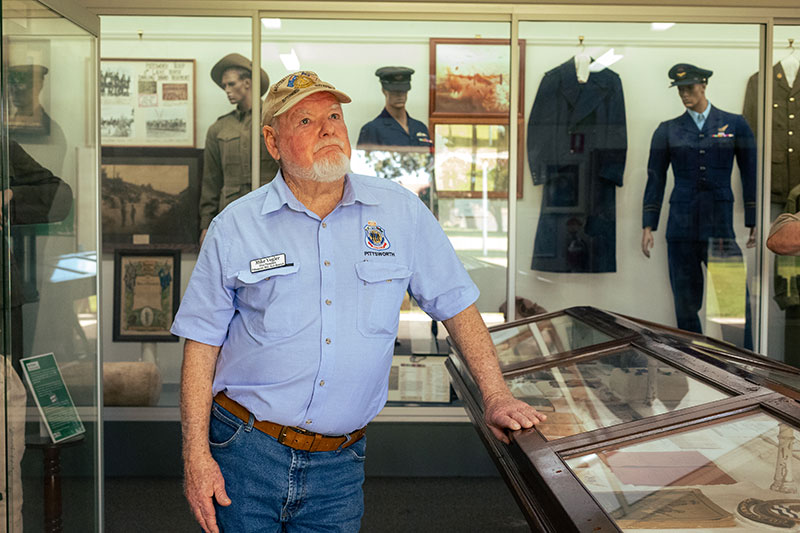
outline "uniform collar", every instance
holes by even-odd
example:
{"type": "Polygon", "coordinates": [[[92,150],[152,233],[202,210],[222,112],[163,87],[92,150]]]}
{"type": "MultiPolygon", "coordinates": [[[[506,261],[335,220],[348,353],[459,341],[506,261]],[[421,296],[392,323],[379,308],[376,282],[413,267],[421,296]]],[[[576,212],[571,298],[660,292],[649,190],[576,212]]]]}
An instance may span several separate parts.
{"type": "MultiPolygon", "coordinates": [[[[277,174],[268,187],[261,214],[268,214],[277,211],[284,205],[295,211],[302,212],[308,211],[306,207],[295,197],[284,180],[281,169],[277,174]]],[[[358,202],[367,205],[378,205],[379,201],[358,178],[353,179],[350,174],[346,174],[343,195],[339,205],[347,206],[358,202]]]]}
{"type": "Polygon", "coordinates": [[[251,114],[252,109],[250,109],[246,111],[241,111],[237,106],[233,111],[233,115],[237,120],[241,121],[251,114]]]}

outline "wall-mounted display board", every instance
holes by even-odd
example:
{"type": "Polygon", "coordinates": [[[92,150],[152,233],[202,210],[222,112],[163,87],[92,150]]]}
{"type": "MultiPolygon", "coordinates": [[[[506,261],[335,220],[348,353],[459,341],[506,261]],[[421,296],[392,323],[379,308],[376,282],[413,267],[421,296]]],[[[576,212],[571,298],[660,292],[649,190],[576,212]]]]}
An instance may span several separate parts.
{"type": "Polygon", "coordinates": [[[454,386],[480,436],[534,531],[550,532],[581,531],[658,531],[662,532],[775,530],[793,531],[800,527],[800,517],[792,510],[800,507],[796,472],[800,472],[800,459],[794,451],[800,438],[800,370],[714,339],[589,308],[572,308],[490,328],[504,377],[513,395],[547,415],[546,421],[530,429],[513,432],[508,446],[496,439],[484,422],[481,395],[456,345],[446,364],[454,386]]]}
{"type": "Polygon", "coordinates": [[[195,60],[155,59],[103,59],[101,63],[100,84],[101,112],[100,126],[101,130],[101,143],[106,146],[158,146],[195,147],[195,60]]]}

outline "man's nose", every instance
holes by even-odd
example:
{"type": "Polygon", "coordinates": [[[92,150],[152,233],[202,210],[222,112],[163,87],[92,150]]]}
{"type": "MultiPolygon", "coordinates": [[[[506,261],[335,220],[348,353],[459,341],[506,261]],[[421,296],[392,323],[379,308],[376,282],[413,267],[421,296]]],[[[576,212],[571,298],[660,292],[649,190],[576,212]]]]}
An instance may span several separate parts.
{"type": "Polygon", "coordinates": [[[332,135],[334,132],[334,127],[331,121],[327,120],[323,122],[323,123],[320,130],[320,136],[324,136],[323,137],[332,135]]]}

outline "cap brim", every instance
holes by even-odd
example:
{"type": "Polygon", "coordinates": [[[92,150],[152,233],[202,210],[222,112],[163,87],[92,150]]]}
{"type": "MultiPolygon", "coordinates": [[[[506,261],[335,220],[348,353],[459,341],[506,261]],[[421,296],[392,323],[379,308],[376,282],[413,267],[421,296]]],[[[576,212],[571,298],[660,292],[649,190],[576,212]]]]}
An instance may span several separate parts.
{"type": "Polygon", "coordinates": [[[684,80],[676,80],[671,83],[669,87],[682,86],[697,84],[702,83],[707,83],[707,78],[706,80],[696,79],[686,79],[684,80]]]}
{"type": "Polygon", "coordinates": [[[320,92],[328,92],[334,95],[340,103],[349,103],[352,101],[350,97],[344,93],[338,90],[321,87],[301,92],[290,98],[272,115],[272,119],[284,113],[290,109],[296,104],[310,95],[320,92]]]}

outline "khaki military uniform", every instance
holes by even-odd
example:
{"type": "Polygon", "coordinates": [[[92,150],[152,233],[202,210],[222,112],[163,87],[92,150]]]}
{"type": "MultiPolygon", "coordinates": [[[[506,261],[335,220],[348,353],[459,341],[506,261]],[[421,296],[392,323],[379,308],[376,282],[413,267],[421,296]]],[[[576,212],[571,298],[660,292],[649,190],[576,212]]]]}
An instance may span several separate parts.
{"type": "MultiPolygon", "coordinates": [[[[783,204],[787,201],[789,191],[800,184],[800,75],[791,88],[788,84],[780,61],[773,67],[772,130],[772,157],[771,202],[783,204]]],[[[758,73],[751,76],[747,84],[743,115],[755,132],[758,112],[758,73]]]]}
{"type": "MultiPolygon", "coordinates": [[[[242,112],[236,109],[220,117],[208,130],[205,143],[203,177],[200,201],[200,229],[207,229],[212,219],[226,206],[235,200],[251,191],[251,125],[252,115],[251,111],[242,112]]],[[[265,145],[261,141],[261,157],[260,182],[262,186],[271,181],[277,173],[278,165],[267,151],[265,145]]]]}

